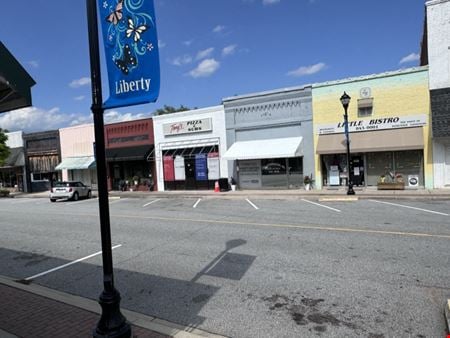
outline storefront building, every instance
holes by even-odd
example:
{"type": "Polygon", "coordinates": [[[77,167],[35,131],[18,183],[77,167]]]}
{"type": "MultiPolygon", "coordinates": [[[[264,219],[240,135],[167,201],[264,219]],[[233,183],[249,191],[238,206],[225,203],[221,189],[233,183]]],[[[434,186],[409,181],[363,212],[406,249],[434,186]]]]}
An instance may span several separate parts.
{"type": "Polygon", "coordinates": [[[313,85],[314,139],[316,158],[316,187],[334,188],[347,185],[349,177],[355,186],[368,187],[376,187],[381,182],[393,182],[404,183],[405,188],[433,187],[433,165],[432,154],[430,102],[428,90],[428,67],[419,67],[409,69],[324,83],[313,85]],[[345,92],[351,96],[348,112],[350,149],[350,169],[347,168],[346,141],[344,130],[343,108],[339,98],[345,92]]]}
{"type": "Polygon", "coordinates": [[[154,145],[153,122],[151,118],[110,124],[105,126],[105,142],[109,190],[118,190],[147,191],[155,189],[156,177],[155,179],[154,145]]]}
{"type": "Polygon", "coordinates": [[[434,172],[434,188],[450,188],[450,56],[449,52],[450,40],[450,0],[435,0],[426,2],[426,16],[424,34],[422,45],[421,62],[422,65],[429,65],[429,84],[431,105],[433,148],[434,172]]]}
{"type": "Polygon", "coordinates": [[[234,178],[241,189],[279,189],[298,188],[303,186],[305,176],[311,176],[314,172],[313,133],[311,87],[298,87],[233,97],[223,99],[225,110],[228,148],[224,158],[230,161],[229,176],[234,178]]]}
{"type": "Polygon", "coordinates": [[[57,130],[48,131],[31,133],[24,133],[23,136],[25,147],[25,161],[27,177],[26,178],[28,192],[39,192],[49,190],[54,182],[58,179],[58,174],[56,167],[61,161],[59,131],[57,130]]]}
{"type": "Polygon", "coordinates": [[[24,145],[22,135],[23,135],[22,131],[6,133],[8,139],[6,144],[10,149],[10,154],[1,168],[0,166],[0,188],[10,188],[16,191],[26,192],[26,179],[25,168],[24,145]]]}
{"type": "Polygon", "coordinates": [[[228,163],[221,158],[226,150],[225,116],[223,106],[216,106],[200,109],[153,117],[155,137],[155,156],[158,178],[158,191],[173,190],[199,190],[214,189],[216,181],[228,177],[228,163]]]}
{"type": "Polygon", "coordinates": [[[97,188],[97,180],[96,165],[94,153],[95,137],[93,124],[86,124],[60,129],[61,156],[62,160],[55,169],[61,172],[60,173],[59,178],[65,181],[79,181],[95,189],[97,188]]]}

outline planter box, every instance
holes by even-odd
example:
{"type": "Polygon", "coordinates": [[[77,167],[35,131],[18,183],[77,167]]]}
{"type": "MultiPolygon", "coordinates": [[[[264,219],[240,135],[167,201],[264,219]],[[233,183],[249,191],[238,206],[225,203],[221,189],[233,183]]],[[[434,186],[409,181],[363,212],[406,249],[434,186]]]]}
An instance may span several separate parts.
{"type": "Polygon", "coordinates": [[[390,183],[384,182],[386,183],[378,183],[377,186],[377,190],[404,190],[405,188],[405,184],[403,183],[390,183]]]}
{"type": "Polygon", "coordinates": [[[9,197],[10,191],[8,190],[0,190],[0,197],[9,197]]]}

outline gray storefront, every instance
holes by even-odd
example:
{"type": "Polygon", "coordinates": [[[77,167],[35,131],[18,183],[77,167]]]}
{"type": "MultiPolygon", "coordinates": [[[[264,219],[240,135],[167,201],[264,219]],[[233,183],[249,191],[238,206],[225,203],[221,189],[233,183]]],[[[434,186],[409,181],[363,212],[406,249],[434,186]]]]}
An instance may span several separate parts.
{"type": "Polygon", "coordinates": [[[241,189],[276,189],[299,188],[303,186],[304,176],[311,176],[314,170],[313,134],[312,119],[312,98],[311,87],[296,87],[285,89],[226,98],[222,100],[225,110],[227,141],[227,151],[223,158],[229,161],[229,176],[234,178],[241,189]]]}

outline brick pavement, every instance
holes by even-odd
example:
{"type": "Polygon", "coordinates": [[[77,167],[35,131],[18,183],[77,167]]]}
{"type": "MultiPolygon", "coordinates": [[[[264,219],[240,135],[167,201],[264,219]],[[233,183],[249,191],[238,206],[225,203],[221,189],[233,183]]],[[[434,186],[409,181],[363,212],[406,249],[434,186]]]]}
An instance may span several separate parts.
{"type": "MultiPolygon", "coordinates": [[[[95,313],[23,290],[9,286],[0,284],[0,329],[13,334],[17,336],[26,338],[30,337],[37,338],[60,337],[70,338],[87,337],[92,337],[92,332],[100,316],[95,313]]],[[[140,338],[163,338],[168,336],[164,335],[136,326],[132,326],[133,337],[140,338]]]]}

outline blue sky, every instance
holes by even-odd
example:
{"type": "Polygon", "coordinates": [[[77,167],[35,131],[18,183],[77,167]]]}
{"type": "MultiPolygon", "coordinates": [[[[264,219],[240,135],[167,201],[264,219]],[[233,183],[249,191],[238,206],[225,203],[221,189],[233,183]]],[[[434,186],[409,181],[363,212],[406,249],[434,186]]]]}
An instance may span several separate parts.
{"type": "MultiPolygon", "coordinates": [[[[165,105],[195,107],[204,107],[221,104],[221,99],[226,97],[375,73],[417,66],[424,19],[424,0],[178,0],[154,0],[160,52],[161,78],[160,97],[156,103],[113,110],[105,112],[105,121],[110,122],[149,117],[153,111],[165,105]]],[[[92,122],[90,110],[91,105],[89,60],[87,36],[86,5],[84,0],[42,0],[38,1],[5,1],[2,5],[2,25],[0,39],[38,83],[32,89],[33,107],[0,115],[0,127],[14,130],[37,131],[55,129],[72,125],[92,122]]],[[[104,99],[108,98],[106,72],[103,68],[104,99]]]]}

